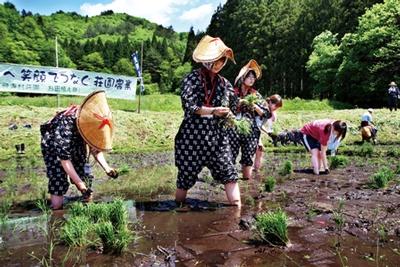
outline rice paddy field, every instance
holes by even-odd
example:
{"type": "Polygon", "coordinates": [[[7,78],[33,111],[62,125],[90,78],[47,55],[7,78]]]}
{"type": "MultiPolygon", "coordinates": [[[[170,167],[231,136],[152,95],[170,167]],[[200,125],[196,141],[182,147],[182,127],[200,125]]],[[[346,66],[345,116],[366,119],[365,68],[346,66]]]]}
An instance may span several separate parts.
{"type": "MultiPolygon", "coordinates": [[[[57,109],[56,97],[40,97],[30,98],[5,95],[0,98],[0,232],[0,266],[266,266],[398,266],[400,262],[400,114],[384,109],[376,109],[373,115],[378,131],[378,144],[362,143],[358,128],[363,109],[356,109],[343,104],[326,101],[307,101],[299,99],[285,101],[274,128],[275,132],[299,128],[308,121],[320,118],[342,119],[348,123],[349,131],[335,157],[329,157],[331,168],[330,174],[317,176],[310,174],[310,159],[304,148],[293,144],[273,146],[268,136],[262,136],[266,149],[262,169],[249,181],[239,180],[243,206],[239,209],[227,205],[223,187],[213,181],[208,170],[204,170],[194,188],[189,191],[187,205],[178,207],[174,200],[176,173],[173,148],[174,138],[183,117],[178,96],[146,96],[142,98],[141,113],[137,113],[137,101],[110,101],[116,123],[116,132],[113,151],[106,156],[109,163],[118,169],[121,175],[117,180],[110,179],[94,164],[94,204],[81,205],[78,192],[72,185],[65,198],[65,210],[51,212],[48,207],[47,180],[40,150],[39,125],[52,117],[57,109]],[[15,145],[25,144],[25,154],[18,154],[15,145]]],[[[59,111],[71,103],[79,103],[82,98],[61,98],[59,111]]]]}

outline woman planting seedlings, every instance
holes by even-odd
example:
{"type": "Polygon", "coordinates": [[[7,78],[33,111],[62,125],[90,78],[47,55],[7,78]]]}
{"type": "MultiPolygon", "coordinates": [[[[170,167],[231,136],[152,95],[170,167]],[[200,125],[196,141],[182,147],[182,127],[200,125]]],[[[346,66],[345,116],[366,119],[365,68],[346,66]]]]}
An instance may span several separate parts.
{"type": "Polygon", "coordinates": [[[256,116],[263,117],[267,119],[271,117],[271,110],[262,105],[263,99],[262,97],[254,87],[255,81],[261,77],[261,68],[255,60],[251,59],[240,71],[235,80],[235,84],[236,86],[234,92],[236,97],[240,98],[240,104],[237,110],[237,119],[242,120],[248,120],[251,124],[250,132],[247,134],[240,133],[237,128],[229,130],[229,141],[232,154],[232,159],[234,164],[236,163],[236,159],[241,149],[241,157],[240,164],[242,165],[243,179],[247,180],[251,178],[252,176],[253,157],[255,155],[261,132],[257,125],[256,116]]]}
{"type": "Polygon", "coordinates": [[[110,109],[109,109],[104,91],[96,91],[87,96],[84,100],[82,105],[78,106],[71,106],[66,110],[59,113],[53,118],[40,127],[41,135],[41,148],[46,167],[48,182],[48,191],[51,196],[51,206],[54,210],[63,208],[63,197],[69,187],[68,176],[81,193],[84,201],[90,201],[92,198],[92,190],[90,189],[93,177],[88,160],[91,153],[109,177],[118,178],[118,172],[110,167],[107,163],[102,152],[111,150],[112,141],[114,130],[114,126],[110,109]]]}
{"type": "Polygon", "coordinates": [[[229,58],[234,61],[233,50],[226,46],[221,39],[206,35],[200,41],[193,53],[193,60],[202,64],[201,68],[192,71],[184,80],[182,84],[181,99],[184,112],[184,118],[175,139],[175,164],[178,169],[176,196],[176,201],[180,203],[184,202],[188,191],[196,182],[199,174],[204,167],[210,169],[213,179],[224,184],[227,197],[230,204],[241,206],[239,187],[237,183],[238,176],[232,161],[225,124],[225,120],[230,112],[236,110],[237,101],[234,97],[233,89],[228,80],[218,74],[229,58]]]}
{"type": "Polygon", "coordinates": [[[304,145],[311,155],[311,160],[313,168],[313,173],[317,175],[322,174],[329,174],[329,169],[327,159],[326,150],[327,152],[328,143],[332,143],[343,140],[345,138],[347,130],[347,125],[344,121],[338,120],[334,121],[329,119],[322,119],[320,120],[316,120],[308,123],[300,130],[303,134],[304,145]]]}
{"type": "MultiPolygon", "coordinates": [[[[259,116],[256,116],[257,125],[262,132],[267,133],[271,138],[273,134],[273,125],[277,119],[277,110],[282,107],[283,101],[280,95],[276,94],[266,98],[264,103],[264,107],[268,109],[271,113],[271,117],[267,119],[259,116]],[[267,128],[264,128],[266,124],[267,128]]],[[[262,160],[264,156],[264,147],[261,138],[261,133],[258,142],[257,149],[255,154],[254,167],[254,171],[258,171],[261,167],[262,163],[262,160]]]]}

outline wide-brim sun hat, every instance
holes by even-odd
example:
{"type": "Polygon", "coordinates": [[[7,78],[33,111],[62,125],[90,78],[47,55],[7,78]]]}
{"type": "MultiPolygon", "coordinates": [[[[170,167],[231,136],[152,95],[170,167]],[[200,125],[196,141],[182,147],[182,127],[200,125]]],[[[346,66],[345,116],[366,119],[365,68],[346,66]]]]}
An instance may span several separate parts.
{"type": "Polygon", "coordinates": [[[207,63],[214,62],[223,57],[229,58],[231,60],[235,63],[234,57],[233,50],[224,44],[224,43],[220,38],[216,37],[215,38],[208,35],[205,35],[200,41],[196,47],[193,53],[192,57],[195,62],[202,63],[207,63]]]}
{"type": "Polygon", "coordinates": [[[390,86],[397,86],[397,84],[396,83],[392,81],[389,85],[390,86]]]}
{"type": "Polygon", "coordinates": [[[114,124],[111,111],[107,102],[105,91],[101,90],[99,91],[95,91],[88,95],[78,109],[77,118],[77,127],[82,137],[87,143],[91,147],[101,151],[110,151],[112,148],[112,142],[114,134],[114,124]]]}
{"type": "Polygon", "coordinates": [[[372,108],[368,108],[367,111],[371,113],[373,113],[373,109],[372,108]]]}
{"type": "Polygon", "coordinates": [[[261,78],[262,74],[261,68],[258,64],[254,59],[251,59],[240,71],[235,80],[235,84],[238,82],[240,78],[245,77],[250,70],[252,70],[255,72],[257,80],[261,78]]]}

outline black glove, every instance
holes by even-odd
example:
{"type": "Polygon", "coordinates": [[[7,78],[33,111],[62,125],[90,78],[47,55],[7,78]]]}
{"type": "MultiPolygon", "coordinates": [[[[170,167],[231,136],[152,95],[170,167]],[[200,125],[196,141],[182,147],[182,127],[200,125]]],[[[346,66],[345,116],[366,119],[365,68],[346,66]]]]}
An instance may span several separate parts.
{"type": "Polygon", "coordinates": [[[110,177],[114,179],[118,178],[119,174],[117,170],[115,169],[110,170],[109,172],[105,173],[110,177]]]}

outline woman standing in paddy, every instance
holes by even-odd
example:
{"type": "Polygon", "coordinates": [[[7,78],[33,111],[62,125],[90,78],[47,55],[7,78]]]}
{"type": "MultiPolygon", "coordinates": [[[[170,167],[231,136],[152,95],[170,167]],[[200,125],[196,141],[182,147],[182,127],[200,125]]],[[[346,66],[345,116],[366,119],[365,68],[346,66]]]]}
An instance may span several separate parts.
{"type": "Polygon", "coordinates": [[[237,115],[238,119],[245,119],[250,121],[251,125],[251,133],[246,135],[239,133],[234,129],[229,129],[229,140],[232,156],[233,163],[236,164],[236,159],[241,149],[241,157],[240,164],[242,165],[243,179],[247,180],[252,177],[252,172],[253,160],[259,141],[261,132],[257,124],[256,116],[267,119],[271,117],[272,113],[272,108],[268,106],[263,106],[264,99],[262,97],[255,88],[254,84],[256,80],[260,79],[261,75],[261,68],[255,60],[251,59],[240,71],[235,80],[235,96],[239,98],[240,105],[237,110],[237,115]],[[254,95],[258,99],[249,105],[245,104],[247,95],[254,95]]]}
{"type": "Polygon", "coordinates": [[[223,124],[223,118],[236,109],[237,101],[234,97],[232,87],[228,80],[218,74],[229,58],[234,62],[233,51],[223,43],[221,39],[206,35],[200,41],[193,53],[193,60],[204,65],[199,69],[193,70],[184,80],[182,84],[181,100],[184,111],[184,118],[175,139],[175,164],[178,168],[176,200],[179,204],[185,201],[188,190],[195,184],[202,169],[206,167],[210,170],[214,180],[224,184],[227,197],[230,204],[241,206],[239,187],[237,183],[238,175],[231,158],[226,130],[223,124]]]}

